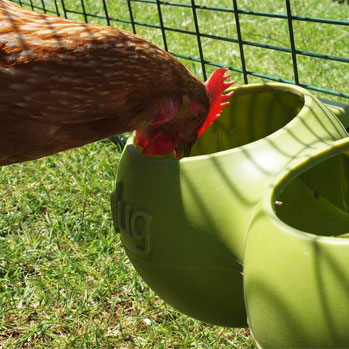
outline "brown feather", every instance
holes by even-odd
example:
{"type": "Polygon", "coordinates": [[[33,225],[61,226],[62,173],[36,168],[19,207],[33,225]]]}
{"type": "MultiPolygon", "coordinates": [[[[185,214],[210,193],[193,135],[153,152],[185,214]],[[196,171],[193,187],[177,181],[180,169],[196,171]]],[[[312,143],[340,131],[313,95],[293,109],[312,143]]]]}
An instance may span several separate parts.
{"type": "Polygon", "coordinates": [[[193,75],[175,58],[157,46],[136,35],[118,29],[96,25],[76,23],[56,17],[29,11],[5,0],[0,1],[0,165],[8,164],[37,158],[63,150],[75,147],[113,135],[136,129],[150,123],[161,103],[169,97],[181,97],[186,95],[208,108],[209,102],[203,83],[193,75]]]}

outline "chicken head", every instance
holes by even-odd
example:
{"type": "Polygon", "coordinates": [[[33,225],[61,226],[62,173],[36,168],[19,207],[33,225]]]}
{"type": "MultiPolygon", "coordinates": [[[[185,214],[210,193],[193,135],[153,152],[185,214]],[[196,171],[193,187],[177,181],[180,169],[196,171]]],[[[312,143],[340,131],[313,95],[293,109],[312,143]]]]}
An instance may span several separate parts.
{"type": "Polygon", "coordinates": [[[136,133],[136,143],[143,148],[143,155],[162,154],[167,154],[174,151],[177,158],[178,157],[188,156],[192,146],[195,142],[216,119],[219,118],[224,107],[229,104],[228,100],[234,92],[223,94],[226,89],[231,86],[234,82],[225,82],[231,75],[224,75],[228,68],[218,68],[205,83],[206,91],[210,101],[209,109],[195,100],[191,99],[186,95],[181,99],[170,99],[166,101],[161,106],[150,124],[142,129],[138,129],[136,133]]]}

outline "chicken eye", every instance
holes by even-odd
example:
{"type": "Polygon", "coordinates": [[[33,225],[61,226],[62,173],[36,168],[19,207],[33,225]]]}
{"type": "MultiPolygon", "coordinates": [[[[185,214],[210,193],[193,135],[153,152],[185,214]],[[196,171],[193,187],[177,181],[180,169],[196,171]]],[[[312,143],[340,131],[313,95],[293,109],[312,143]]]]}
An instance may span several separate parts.
{"type": "Polygon", "coordinates": [[[192,118],[191,120],[194,122],[199,121],[201,118],[201,114],[195,114],[192,118]]]}

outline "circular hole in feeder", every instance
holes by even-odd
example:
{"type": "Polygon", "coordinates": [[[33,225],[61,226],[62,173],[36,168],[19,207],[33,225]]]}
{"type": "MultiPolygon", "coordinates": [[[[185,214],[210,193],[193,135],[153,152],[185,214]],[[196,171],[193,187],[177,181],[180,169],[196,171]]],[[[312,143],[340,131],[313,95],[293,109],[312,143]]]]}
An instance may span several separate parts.
{"type": "Polygon", "coordinates": [[[222,114],[195,144],[192,149],[191,156],[203,155],[226,150],[253,142],[263,138],[282,128],[296,116],[304,106],[304,96],[291,86],[277,87],[270,85],[261,85],[259,86],[251,86],[236,89],[230,101],[230,105],[225,108],[222,114]]]}
{"type": "Polygon", "coordinates": [[[287,184],[281,194],[276,197],[275,202],[275,211],[277,216],[285,223],[299,230],[310,233],[323,236],[334,236],[340,238],[349,238],[349,150],[322,162],[314,166],[287,184]]]}

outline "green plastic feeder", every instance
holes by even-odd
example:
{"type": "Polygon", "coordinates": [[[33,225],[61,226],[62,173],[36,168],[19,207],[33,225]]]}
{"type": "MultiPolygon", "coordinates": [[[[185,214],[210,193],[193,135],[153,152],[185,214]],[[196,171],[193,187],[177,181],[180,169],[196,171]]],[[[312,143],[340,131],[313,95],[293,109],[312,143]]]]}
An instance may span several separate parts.
{"type": "Polygon", "coordinates": [[[248,233],[244,266],[244,277],[245,297],[250,327],[259,348],[349,348],[349,137],[331,144],[318,152],[309,149],[310,154],[299,159],[290,170],[286,168],[275,180],[262,199],[248,233]]]}
{"type": "Polygon", "coordinates": [[[112,207],[114,223],[120,233],[123,245],[133,265],[145,281],[160,297],[185,314],[212,324],[236,327],[247,326],[243,290],[242,268],[247,234],[260,200],[277,174],[298,158],[312,151],[319,152],[334,141],[346,137],[347,133],[342,123],[317,99],[304,89],[290,85],[274,83],[265,85],[249,85],[236,88],[230,104],[224,111],[222,115],[195,144],[190,157],[181,159],[148,157],[142,156],[132,144],[132,138],[124,150],[118,169],[116,189],[112,196],[112,207]]]}

